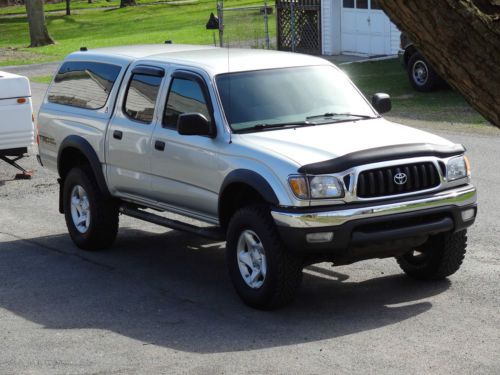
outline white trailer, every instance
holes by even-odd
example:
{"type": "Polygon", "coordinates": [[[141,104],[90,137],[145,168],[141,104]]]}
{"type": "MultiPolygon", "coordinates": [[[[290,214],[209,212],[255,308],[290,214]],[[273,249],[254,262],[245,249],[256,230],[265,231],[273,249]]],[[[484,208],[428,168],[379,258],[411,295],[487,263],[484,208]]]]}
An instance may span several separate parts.
{"type": "Polygon", "coordinates": [[[27,155],[28,149],[34,142],[34,120],[33,115],[30,84],[28,78],[6,72],[0,71],[0,159],[23,172],[15,177],[27,178],[31,177],[31,173],[19,165],[17,161],[27,155]]]}

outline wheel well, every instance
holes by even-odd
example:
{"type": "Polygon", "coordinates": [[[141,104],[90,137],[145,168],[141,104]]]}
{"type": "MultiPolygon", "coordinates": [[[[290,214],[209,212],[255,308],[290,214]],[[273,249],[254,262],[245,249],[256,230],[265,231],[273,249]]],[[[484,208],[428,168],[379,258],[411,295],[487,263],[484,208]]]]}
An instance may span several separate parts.
{"type": "Polygon", "coordinates": [[[58,167],[58,171],[61,179],[64,180],[66,176],[71,169],[76,166],[80,166],[86,164],[91,164],[87,158],[81,151],[76,148],[72,147],[66,147],[62,152],[59,158],[58,167]]]}
{"type": "Polygon", "coordinates": [[[412,55],[418,52],[416,48],[412,45],[410,45],[405,49],[404,56],[404,63],[407,68],[408,66],[408,64],[410,59],[412,55]]]}
{"type": "Polygon", "coordinates": [[[237,210],[243,207],[254,204],[265,203],[267,202],[260,193],[250,186],[244,183],[233,183],[226,187],[220,197],[219,204],[219,220],[222,228],[226,229],[230,219],[237,210]]]}

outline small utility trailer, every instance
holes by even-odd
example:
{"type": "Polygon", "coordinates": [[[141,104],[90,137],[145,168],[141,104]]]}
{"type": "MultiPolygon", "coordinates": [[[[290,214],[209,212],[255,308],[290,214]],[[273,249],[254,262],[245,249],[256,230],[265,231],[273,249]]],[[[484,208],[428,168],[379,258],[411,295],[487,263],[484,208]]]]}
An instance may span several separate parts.
{"type": "Polygon", "coordinates": [[[16,162],[22,158],[28,156],[28,149],[34,142],[34,122],[32,106],[30,83],[26,77],[0,71],[0,160],[7,163],[21,171],[15,178],[31,178],[32,172],[25,169],[16,162]]]}

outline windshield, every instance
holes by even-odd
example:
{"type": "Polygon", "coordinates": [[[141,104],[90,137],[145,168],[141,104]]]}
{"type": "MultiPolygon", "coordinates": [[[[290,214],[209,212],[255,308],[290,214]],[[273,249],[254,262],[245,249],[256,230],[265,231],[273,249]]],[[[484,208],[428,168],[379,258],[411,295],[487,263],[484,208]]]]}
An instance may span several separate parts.
{"type": "Polygon", "coordinates": [[[234,132],[263,130],[285,126],[302,126],[331,123],[350,120],[377,117],[375,113],[343,73],[330,66],[310,66],[223,74],[216,77],[216,82],[226,117],[234,132]]]}

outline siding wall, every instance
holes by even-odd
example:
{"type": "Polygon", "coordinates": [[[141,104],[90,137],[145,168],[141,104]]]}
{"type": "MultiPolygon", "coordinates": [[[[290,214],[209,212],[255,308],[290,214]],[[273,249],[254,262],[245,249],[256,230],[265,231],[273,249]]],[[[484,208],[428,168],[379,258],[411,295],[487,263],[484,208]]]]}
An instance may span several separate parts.
{"type": "MultiPolygon", "coordinates": [[[[341,12],[342,0],[322,0],[321,7],[322,37],[322,54],[327,55],[337,55],[341,53],[341,12]]],[[[390,54],[394,55],[398,53],[400,41],[400,30],[391,22],[390,37],[390,54]]]]}
{"type": "Polygon", "coordinates": [[[390,40],[391,47],[391,54],[395,56],[398,52],[400,47],[400,35],[401,33],[397,26],[391,22],[391,32],[390,30],[391,37],[391,42],[390,40]]]}
{"type": "Polygon", "coordinates": [[[340,54],[341,50],[341,0],[322,0],[321,6],[322,36],[322,53],[325,55],[333,55],[340,54]]]}

